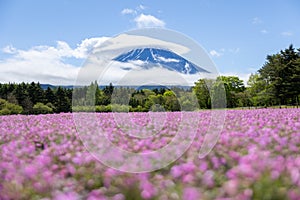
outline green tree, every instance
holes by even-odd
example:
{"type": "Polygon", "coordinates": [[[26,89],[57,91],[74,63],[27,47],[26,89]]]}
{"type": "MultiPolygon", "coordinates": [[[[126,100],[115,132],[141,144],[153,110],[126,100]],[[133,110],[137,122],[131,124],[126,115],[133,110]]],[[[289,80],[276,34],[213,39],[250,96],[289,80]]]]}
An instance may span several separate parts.
{"type": "Polygon", "coordinates": [[[112,96],[111,103],[113,104],[128,105],[128,103],[129,103],[132,91],[128,88],[122,87],[117,87],[119,88],[114,88],[112,96]]]}
{"type": "Polygon", "coordinates": [[[18,114],[22,113],[23,110],[21,106],[11,103],[10,103],[3,99],[0,99],[0,115],[7,115],[14,114],[18,114]]]}
{"type": "Polygon", "coordinates": [[[228,89],[227,91],[223,81],[221,79],[217,79],[214,83],[211,89],[211,107],[212,109],[217,108],[226,108],[226,101],[228,97],[227,95],[228,89]]]}
{"type": "Polygon", "coordinates": [[[114,89],[114,85],[113,87],[112,83],[110,83],[109,86],[105,86],[105,88],[103,88],[103,93],[104,95],[100,97],[101,99],[101,101],[100,101],[102,105],[109,105],[111,103],[111,99],[114,89]]]}
{"type": "Polygon", "coordinates": [[[33,113],[36,114],[42,114],[53,113],[53,109],[50,107],[42,103],[39,102],[37,103],[33,106],[33,113]]]}
{"type": "Polygon", "coordinates": [[[179,93],[180,95],[179,99],[181,106],[181,110],[184,111],[193,111],[199,109],[199,105],[198,100],[194,92],[192,91],[183,91],[179,93]]]}
{"type": "Polygon", "coordinates": [[[9,103],[18,104],[18,101],[16,97],[13,93],[9,93],[7,96],[7,100],[9,103]]]}
{"type": "Polygon", "coordinates": [[[210,90],[213,85],[213,80],[211,79],[199,79],[196,83],[195,81],[195,86],[193,87],[193,91],[195,94],[198,100],[199,107],[202,109],[207,109],[211,108],[211,101],[210,90]]]}
{"type": "Polygon", "coordinates": [[[269,93],[276,98],[279,104],[285,104],[289,103],[294,104],[297,102],[300,91],[300,67],[300,52],[298,48],[297,52],[291,44],[287,49],[283,50],[276,54],[268,55],[266,59],[266,62],[259,71],[260,75],[266,82],[268,86],[265,93],[269,93]]]}
{"type": "Polygon", "coordinates": [[[57,99],[55,103],[56,111],[56,112],[60,113],[58,112],[70,112],[71,110],[71,102],[67,95],[66,90],[60,87],[58,87],[55,94],[56,95],[56,99],[57,99]]]}
{"type": "Polygon", "coordinates": [[[97,81],[93,82],[88,86],[86,94],[85,103],[86,106],[95,106],[96,104],[96,92],[98,96],[99,94],[99,90],[97,82],[95,82],[97,81]]]}
{"type": "Polygon", "coordinates": [[[32,113],[33,105],[33,104],[28,96],[27,96],[22,100],[21,104],[23,108],[23,114],[30,114],[32,113]]]}
{"type": "Polygon", "coordinates": [[[241,81],[238,76],[221,76],[217,78],[217,82],[221,81],[224,86],[225,91],[226,93],[226,97],[227,107],[231,108],[239,106],[238,105],[239,100],[238,97],[241,96],[237,94],[245,91],[245,87],[242,79],[241,81]]]}
{"type": "Polygon", "coordinates": [[[32,103],[34,104],[38,102],[43,102],[44,100],[44,92],[40,85],[40,83],[36,83],[32,82],[28,87],[28,94],[32,103]]]}
{"type": "Polygon", "coordinates": [[[163,95],[165,104],[164,105],[165,110],[170,111],[179,111],[181,110],[181,106],[178,99],[174,93],[170,90],[166,91],[163,95]]]}
{"type": "Polygon", "coordinates": [[[47,87],[46,91],[45,92],[45,103],[48,103],[55,104],[56,100],[56,97],[53,91],[50,87],[47,87]]]}
{"type": "Polygon", "coordinates": [[[275,105],[276,103],[276,97],[273,92],[272,85],[269,85],[266,79],[263,79],[261,75],[257,73],[255,74],[251,74],[247,83],[249,87],[246,90],[249,96],[250,104],[250,105],[257,106],[266,106],[275,105]]]}

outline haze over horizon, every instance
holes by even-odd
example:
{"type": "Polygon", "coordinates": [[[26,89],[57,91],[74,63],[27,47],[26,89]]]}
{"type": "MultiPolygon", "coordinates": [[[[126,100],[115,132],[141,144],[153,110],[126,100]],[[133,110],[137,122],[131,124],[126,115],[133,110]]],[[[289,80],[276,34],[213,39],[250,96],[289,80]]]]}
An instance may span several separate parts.
{"type": "Polygon", "coordinates": [[[298,24],[300,17],[300,3],[294,0],[282,1],[251,1],[241,2],[236,0],[228,2],[217,0],[210,1],[206,0],[176,3],[155,1],[136,1],[104,2],[94,0],[87,2],[65,0],[61,1],[55,0],[42,2],[35,0],[21,2],[4,0],[0,2],[0,74],[1,72],[0,82],[30,82],[34,81],[46,84],[65,85],[72,85],[77,76],[78,71],[86,59],[91,49],[98,47],[109,38],[126,31],[138,28],[153,27],[165,28],[177,31],[193,39],[205,49],[216,65],[221,75],[236,75],[246,81],[250,74],[256,72],[264,63],[267,55],[276,53],[292,44],[298,49],[300,45],[300,28],[298,24]]]}

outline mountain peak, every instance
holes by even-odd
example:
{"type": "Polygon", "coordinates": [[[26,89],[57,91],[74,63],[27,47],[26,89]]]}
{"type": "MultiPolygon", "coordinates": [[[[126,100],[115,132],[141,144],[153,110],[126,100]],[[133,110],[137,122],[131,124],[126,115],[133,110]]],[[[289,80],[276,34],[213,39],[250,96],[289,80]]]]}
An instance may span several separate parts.
{"type": "Polygon", "coordinates": [[[195,74],[201,72],[209,73],[208,71],[198,66],[179,55],[171,51],[166,49],[156,48],[137,48],[139,49],[134,49],[126,53],[124,53],[114,58],[113,60],[116,61],[125,63],[135,61],[143,61],[138,63],[143,63],[144,67],[149,68],[149,66],[153,67],[154,66],[159,66],[169,69],[167,70],[176,71],[185,74],[195,74]]]}

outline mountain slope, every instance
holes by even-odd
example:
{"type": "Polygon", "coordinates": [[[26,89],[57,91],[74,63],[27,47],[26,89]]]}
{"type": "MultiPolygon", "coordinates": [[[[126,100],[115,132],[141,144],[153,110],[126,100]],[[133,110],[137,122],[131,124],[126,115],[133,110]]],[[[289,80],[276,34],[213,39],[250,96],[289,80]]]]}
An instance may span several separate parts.
{"type": "Polygon", "coordinates": [[[179,72],[185,74],[195,74],[201,72],[209,73],[208,71],[200,67],[189,61],[177,54],[169,50],[154,48],[138,48],[140,49],[135,49],[128,52],[120,55],[114,58],[113,60],[120,62],[126,63],[135,61],[139,61],[139,65],[145,68],[155,67],[156,66],[160,66],[166,68],[170,70],[179,72]]]}

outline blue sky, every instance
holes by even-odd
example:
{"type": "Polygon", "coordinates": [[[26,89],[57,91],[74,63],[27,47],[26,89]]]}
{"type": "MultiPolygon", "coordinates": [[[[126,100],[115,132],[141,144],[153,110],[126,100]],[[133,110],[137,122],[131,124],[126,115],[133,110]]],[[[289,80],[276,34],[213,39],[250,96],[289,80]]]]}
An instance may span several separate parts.
{"type": "Polygon", "coordinates": [[[246,80],[250,73],[257,71],[263,64],[267,55],[275,53],[291,44],[300,49],[300,2],[296,0],[268,0],[263,1],[211,0],[172,1],[144,0],[140,1],[134,0],[115,0],[109,1],[89,0],[85,1],[73,0],[47,0],[43,1],[35,0],[18,1],[12,0],[0,0],[0,71],[1,75],[0,82],[39,81],[43,83],[62,84],[70,84],[76,75],[77,69],[83,62],[89,49],[101,44],[105,39],[126,31],[137,28],[158,26],[178,31],[190,37],[202,46],[210,55],[222,75],[239,75],[242,79],[246,80]]]}

